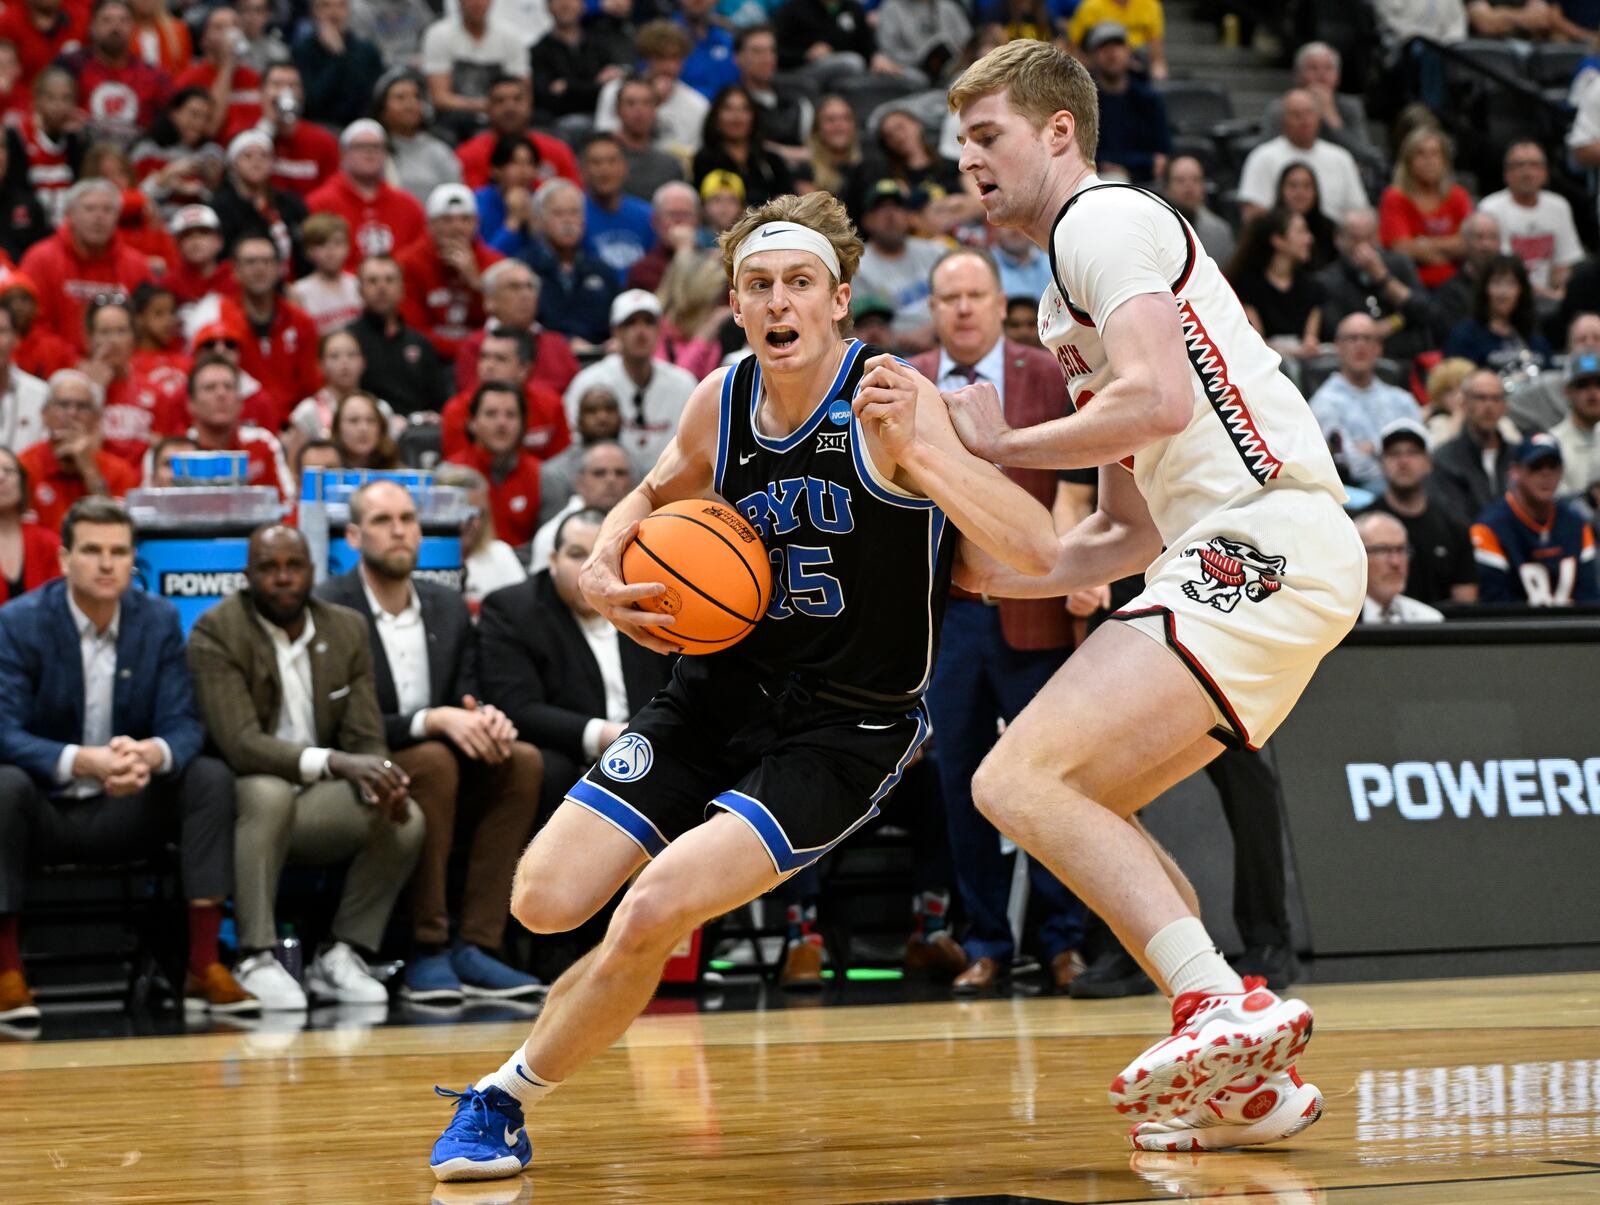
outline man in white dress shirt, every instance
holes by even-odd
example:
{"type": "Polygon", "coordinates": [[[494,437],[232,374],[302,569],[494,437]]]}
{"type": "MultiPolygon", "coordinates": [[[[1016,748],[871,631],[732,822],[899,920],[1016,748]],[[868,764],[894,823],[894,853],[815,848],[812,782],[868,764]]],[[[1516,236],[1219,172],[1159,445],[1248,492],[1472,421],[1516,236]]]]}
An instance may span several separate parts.
{"type": "Polygon", "coordinates": [[[12,357],[20,337],[15,321],[7,307],[0,305],[0,446],[19,451],[47,437],[49,433],[44,423],[42,412],[49,392],[43,381],[23,371],[13,363],[12,357]]]}
{"type": "Polygon", "coordinates": [[[1371,512],[1357,520],[1356,526],[1367,552],[1368,562],[1367,596],[1363,604],[1360,622],[1364,624],[1385,624],[1439,622],[1444,619],[1441,611],[1402,594],[1414,550],[1410,545],[1406,529],[1396,517],[1380,512],[1371,512]]]}

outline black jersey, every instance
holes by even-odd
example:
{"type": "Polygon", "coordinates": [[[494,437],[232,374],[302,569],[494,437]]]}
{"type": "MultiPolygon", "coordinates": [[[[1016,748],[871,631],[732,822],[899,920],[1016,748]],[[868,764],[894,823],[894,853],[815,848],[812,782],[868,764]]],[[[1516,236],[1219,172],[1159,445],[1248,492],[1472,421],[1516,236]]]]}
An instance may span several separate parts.
{"type": "Polygon", "coordinates": [[[919,695],[929,682],[950,581],[956,534],[933,501],[908,494],[879,474],[851,408],[866,362],[881,351],[850,339],[837,377],[808,418],[791,434],[779,440],[757,433],[756,410],[763,393],[761,369],[753,354],[728,371],[722,390],[714,487],[761,532],[774,570],[771,602],[756,630],[729,653],[765,666],[809,675],[886,700],[919,695]]]}

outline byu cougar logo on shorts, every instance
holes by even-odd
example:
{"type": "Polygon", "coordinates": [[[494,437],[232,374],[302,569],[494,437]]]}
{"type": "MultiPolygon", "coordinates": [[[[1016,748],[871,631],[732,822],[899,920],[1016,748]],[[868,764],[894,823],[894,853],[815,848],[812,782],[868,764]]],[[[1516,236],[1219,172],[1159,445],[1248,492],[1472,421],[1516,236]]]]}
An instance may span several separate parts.
{"type": "Polygon", "coordinates": [[[1189,598],[1206,603],[1224,612],[1231,612],[1242,594],[1252,602],[1259,603],[1281,588],[1285,562],[1283,557],[1267,556],[1251,545],[1219,536],[1212,538],[1206,546],[1187,549],[1183,555],[1199,557],[1202,573],[1201,580],[1182,583],[1183,592],[1189,598]]]}
{"type": "Polygon", "coordinates": [[[647,738],[636,733],[624,733],[607,748],[600,758],[600,767],[606,776],[620,782],[632,782],[641,778],[650,770],[653,760],[652,746],[647,738]]]}

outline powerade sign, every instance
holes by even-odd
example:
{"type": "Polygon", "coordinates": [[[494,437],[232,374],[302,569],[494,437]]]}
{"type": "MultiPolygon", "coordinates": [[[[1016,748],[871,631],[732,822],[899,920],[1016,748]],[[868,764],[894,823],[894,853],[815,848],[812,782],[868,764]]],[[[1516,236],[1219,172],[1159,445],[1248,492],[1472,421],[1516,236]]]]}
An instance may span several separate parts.
{"type": "Polygon", "coordinates": [[[141,538],[137,547],[135,584],[175,603],[186,634],[203,612],[244,586],[248,537],[180,537],[169,538],[141,538]]]}
{"type": "Polygon", "coordinates": [[[1360,636],[1331,654],[1272,743],[1282,775],[1290,840],[1315,953],[1324,954],[1600,943],[1600,728],[1594,712],[1594,672],[1600,658],[1595,625],[1572,624],[1562,642],[1518,643],[1518,624],[1475,624],[1459,634],[1439,630],[1424,644],[1367,643],[1360,636]]]}

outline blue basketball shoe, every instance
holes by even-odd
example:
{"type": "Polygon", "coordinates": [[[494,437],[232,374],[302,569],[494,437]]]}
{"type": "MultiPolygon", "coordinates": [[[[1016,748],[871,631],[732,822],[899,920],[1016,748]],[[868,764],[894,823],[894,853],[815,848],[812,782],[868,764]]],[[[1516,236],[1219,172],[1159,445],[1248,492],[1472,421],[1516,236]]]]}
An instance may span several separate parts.
{"type": "Polygon", "coordinates": [[[461,1093],[435,1086],[437,1096],[456,1099],[456,1112],[433,1148],[429,1165],[439,1181],[486,1180],[517,1176],[531,1161],[531,1144],[524,1128],[524,1115],[519,1102],[499,1088],[492,1085],[482,1090],[470,1086],[461,1093]]]}

